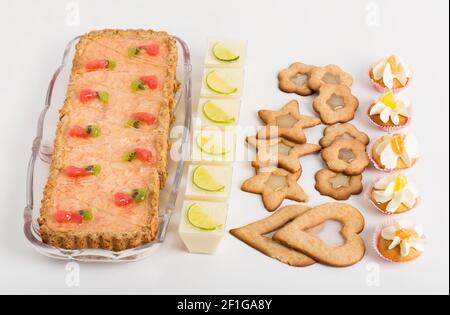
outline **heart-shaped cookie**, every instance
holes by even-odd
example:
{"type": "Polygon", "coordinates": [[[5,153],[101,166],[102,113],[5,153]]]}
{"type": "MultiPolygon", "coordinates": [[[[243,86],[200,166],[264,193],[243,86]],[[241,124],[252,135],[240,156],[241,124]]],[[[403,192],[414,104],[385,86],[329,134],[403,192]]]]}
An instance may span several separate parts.
{"type": "Polygon", "coordinates": [[[297,267],[304,267],[309,266],[315,263],[315,261],[299,252],[298,252],[275,241],[271,238],[263,235],[269,234],[281,228],[299,216],[310,210],[310,208],[305,206],[289,206],[281,209],[268,218],[251,224],[241,228],[231,230],[230,233],[234,236],[250,246],[266,255],[289,265],[297,267]]]}
{"type": "Polygon", "coordinates": [[[360,212],[355,208],[349,205],[341,203],[328,203],[314,208],[300,216],[296,219],[274,234],[273,239],[288,247],[300,252],[323,264],[336,267],[347,267],[355,264],[363,258],[365,253],[365,245],[363,239],[358,235],[363,231],[365,223],[364,218],[360,212]],[[345,241],[344,245],[337,247],[330,246],[320,239],[307,232],[307,230],[322,224],[329,220],[339,221],[343,226],[341,234],[345,241]]]}

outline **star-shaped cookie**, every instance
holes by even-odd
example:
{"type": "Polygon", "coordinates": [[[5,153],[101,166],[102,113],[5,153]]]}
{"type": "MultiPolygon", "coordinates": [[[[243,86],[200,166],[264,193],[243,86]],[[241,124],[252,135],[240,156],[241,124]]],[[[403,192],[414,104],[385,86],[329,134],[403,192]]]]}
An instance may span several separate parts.
{"type": "Polygon", "coordinates": [[[303,129],[313,127],[321,124],[321,120],[316,117],[306,116],[300,114],[298,101],[294,100],[290,102],[279,111],[263,110],[259,111],[259,115],[266,125],[256,136],[260,139],[268,139],[280,137],[283,137],[290,141],[300,144],[306,143],[307,141],[303,129]]]}
{"type": "Polygon", "coordinates": [[[259,139],[255,137],[247,137],[247,143],[257,149],[257,156],[255,161],[253,161],[252,166],[257,169],[269,167],[279,167],[293,173],[297,172],[301,170],[301,166],[299,158],[307,155],[319,152],[322,149],[320,145],[307,143],[303,144],[297,144],[283,138],[265,139],[259,139]]]}
{"type": "Polygon", "coordinates": [[[244,182],[241,189],[245,192],[262,195],[263,202],[266,209],[271,212],[279,208],[285,199],[288,199],[299,202],[308,202],[309,197],[300,186],[298,183],[299,178],[301,177],[302,171],[291,173],[285,170],[276,168],[266,171],[259,171],[256,176],[244,182]]]}

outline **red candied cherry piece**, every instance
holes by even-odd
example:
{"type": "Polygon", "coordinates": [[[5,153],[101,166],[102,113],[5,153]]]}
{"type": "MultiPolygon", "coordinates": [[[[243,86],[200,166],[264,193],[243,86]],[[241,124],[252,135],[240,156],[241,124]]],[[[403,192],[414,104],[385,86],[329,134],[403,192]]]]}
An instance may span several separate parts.
{"type": "Polygon", "coordinates": [[[146,149],[142,148],[136,148],[135,150],[136,158],[141,161],[146,162],[150,162],[153,160],[153,156],[152,152],[146,149]]]}
{"type": "Polygon", "coordinates": [[[64,169],[64,172],[68,177],[77,178],[90,176],[91,174],[90,172],[83,168],[73,166],[69,166],[64,169]]]}
{"type": "Polygon", "coordinates": [[[139,47],[144,50],[150,56],[157,56],[159,54],[160,50],[160,45],[158,44],[148,44],[150,45],[146,45],[139,47]]]}
{"type": "Polygon", "coordinates": [[[83,218],[80,214],[67,211],[59,211],[56,213],[55,220],[59,223],[73,223],[80,224],[83,222],[83,218]]]}
{"type": "Polygon", "coordinates": [[[145,123],[149,125],[153,125],[155,124],[157,120],[156,117],[149,113],[143,112],[137,112],[139,113],[135,113],[132,115],[132,119],[138,121],[145,123]]]}
{"type": "Polygon", "coordinates": [[[158,78],[155,76],[144,76],[140,78],[140,80],[143,84],[148,86],[150,88],[148,89],[154,90],[158,88],[158,78]]]}
{"type": "Polygon", "coordinates": [[[114,201],[117,207],[123,207],[127,206],[133,202],[133,198],[128,194],[121,192],[119,192],[114,195],[114,201]]]}
{"type": "Polygon", "coordinates": [[[108,61],[106,60],[92,60],[85,65],[86,70],[89,71],[94,71],[107,68],[108,66],[108,61]]]}
{"type": "Polygon", "coordinates": [[[79,97],[81,102],[84,103],[86,103],[90,101],[98,98],[98,96],[97,92],[90,89],[83,89],[85,90],[81,90],[80,93],[79,97]]]}
{"type": "Polygon", "coordinates": [[[90,137],[90,134],[85,130],[87,129],[80,126],[74,126],[69,132],[70,137],[78,138],[82,138],[85,139],[90,137]]]}

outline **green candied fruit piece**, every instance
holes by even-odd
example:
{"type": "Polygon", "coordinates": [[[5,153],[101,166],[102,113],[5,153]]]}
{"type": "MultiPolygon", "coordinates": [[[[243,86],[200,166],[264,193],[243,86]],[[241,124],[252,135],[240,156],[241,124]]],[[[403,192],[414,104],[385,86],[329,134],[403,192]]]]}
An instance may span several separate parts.
{"type": "Polygon", "coordinates": [[[96,138],[100,136],[101,132],[101,128],[99,126],[93,125],[89,125],[88,127],[87,125],[86,131],[91,137],[96,138]]]}
{"type": "Polygon", "coordinates": [[[135,80],[131,83],[131,87],[134,92],[136,92],[140,91],[145,90],[145,85],[139,80],[135,80]]]}
{"type": "Polygon", "coordinates": [[[132,196],[133,200],[137,203],[140,203],[146,200],[148,196],[148,192],[144,189],[135,189],[134,191],[133,189],[132,196]]]}
{"type": "Polygon", "coordinates": [[[87,167],[86,166],[86,171],[90,172],[93,176],[98,176],[100,174],[101,170],[101,166],[99,165],[91,165],[87,167]]]}
{"type": "Polygon", "coordinates": [[[128,58],[129,56],[131,58],[136,56],[140,53],[140,49],[136,47],[130,47],[128,50],[128,58]]]}
{"type": "Polygon", "coordinates": [[[139,129],[140,125],[140,122],[135,120],[129,120],[125,126],[125,128],[130,128],[139,129]]]}
{"type": "Polygon", "coordinates": [[[109,93],[105,91],[101,91],[97,93],[98,99],[104,104],[108,104],[109,102],[109,93]]]}
{"type": "Polygon", "coordinates": [[[107,68],[110,70],[115,70],[117,66],[117,62],[113,60],[108,60],[107,63],[107,68]]]}
{"type": "Polygon", "coordinates": [[[93,213],[92,209],[89,208],[87,209],[82,210],[79,212],[81,216],[82,216],[85,221],[92,221],[93,219],[93,213]]]}
{"type": "Polygon", "coordinates": [[[136,159],[136,153],[134,152],[130,152],[126,154],[123,158],[124,161],[127,162],[131,162],[136,159]]]}

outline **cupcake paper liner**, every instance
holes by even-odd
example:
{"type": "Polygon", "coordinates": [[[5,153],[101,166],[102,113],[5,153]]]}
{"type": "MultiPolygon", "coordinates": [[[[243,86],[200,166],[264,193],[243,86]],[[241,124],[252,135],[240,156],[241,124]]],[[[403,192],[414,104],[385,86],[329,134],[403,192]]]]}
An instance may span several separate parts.
{"type": "Polygon", "coordinates": [[[372,193],[377,182],[383,178],[379,178],[375,180],[367,187],[367,188],[364,194],[364,196],[372,205],[377,210],[384,215],[389,216],[399,216],[407,213],[415,209],[420,205],[422,197],[417,198],[417,200],[413,208],[406,212],[400,213],[391,213],[379,208],[376,203],[373,199],[372,197],[372,193]]]}
{"type": "Polygon", "coordinates": [[[372,108],[373,104],[368,107],[367,112],[368,117],[371,123],[380,129],[386,132],[391,133],[399,131],[406,128],[410,126],[412,120],[413,114],[413,107],[411,106],[409,107],[408,112],[409,116],[407,121],[406,124],[399,126],[384,126],[379,124],[372,119],[370,113],[370,109],[372,108]]]}
{"type": "Polygon", "coordinates": [[[372,247],[379,257],[388,262],[398,264],[403,264],[419,259],[420,257],[417,258],[413,260],[407,261],[395,261],[388,258],[383,255],[380,251],[378,247],[378,241],[381,236],[382,230],[387,227],[393,224],[394,224],[394,220],[388,220],[378,226],[375,231],[373,235],[372,242],[372,247]]]}
{"type": "Polygon", "coordinates": [[[419,159],[419,157],[409,168],[403,169],[389,169],[380,167],[373,157],[373,152],[374,146],[376,142],[378,139],[371,144],[370,143],[368,155],[370,160],[375,168],[380,171],[389,174],[396,174],[410,169],[414,167],[417,163],[419,159]]]}
{"type": "Polygon", "coordinates": [[[409,79],[406,85],[403,87],[395,89],[390,89],[381,85],[373,79],[372,79],[370,75],[372,71],[373,67],[374,66],[372,66],[369,71],[368,77],[372,84],[378,92],[382,93],[386,93],[390,91],[393,91],[394,93],[398,93],[403,90],[407,88],[411,83],[413,79],[413,77],[409,78],[409,79]]]}

